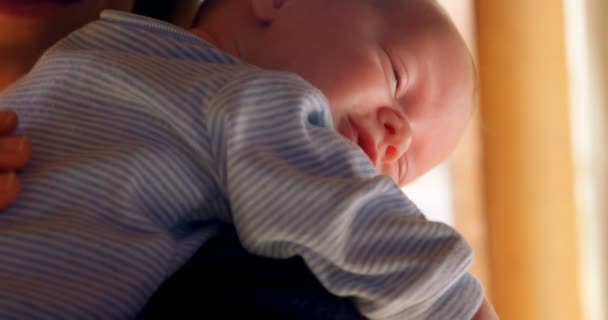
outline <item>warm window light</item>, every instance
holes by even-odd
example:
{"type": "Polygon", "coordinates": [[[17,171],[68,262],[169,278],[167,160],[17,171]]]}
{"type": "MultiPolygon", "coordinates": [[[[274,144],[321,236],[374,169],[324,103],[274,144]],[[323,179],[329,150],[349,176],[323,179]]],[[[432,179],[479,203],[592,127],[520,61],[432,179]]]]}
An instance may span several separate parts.
{"type": "Polygon", "coordinates": [[[603,0],[566,0],[565,4],[569,57],[572,131],[573,149],[575,164],[577,201],[579,214],[579,232],[580,236],[582,301],[586,320],[601,320],[608,319],[605,303],[608,299],[606,285],[608,281],[606,277],[608,266],[605,262],[608,257],[606,244],[603,240],[606,224],[602,222],[603,216],[602,201],[606,201],[602,195],[599,183],[607,170],[605,161],[599,160],[607,150],[602,150],[606,145],[603,120],[607,117],[605,89],[608,81],[607,67],[601,65],[606,58],[607,51],[602,52],[602,46],[608,44],[604,30],[608,27],[603,21],[608,6],[603,4],[603,13],[596,11],[601,11],[603,0]]]}
{"type": "Polygon", "coordinates": [[[421,177],[413,183],[407,186],[402,189],[405,193],[425,215],[430,220],[440,221],[448,224],[453,225],[453,204],[450,174],[447,164],[443,164],[421,177]]]}

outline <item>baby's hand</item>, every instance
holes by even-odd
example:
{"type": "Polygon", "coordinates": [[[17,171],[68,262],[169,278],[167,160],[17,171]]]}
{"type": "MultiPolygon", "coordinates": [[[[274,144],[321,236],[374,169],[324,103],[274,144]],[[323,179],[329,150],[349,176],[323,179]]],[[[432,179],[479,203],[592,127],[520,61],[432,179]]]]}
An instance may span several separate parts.
{"type": "Polygon", "coordinates": [[[17,127],[18,121],[16,113],[12,111],[0,111],[0,210],[8,207],[11,203],[15,201],[19,192],[21,187],[16,175],[16,171],[24,167],[30,159],[31,155],[31,142],[25,137],[21,136],[17,136],[13,134],[17,127]]]}

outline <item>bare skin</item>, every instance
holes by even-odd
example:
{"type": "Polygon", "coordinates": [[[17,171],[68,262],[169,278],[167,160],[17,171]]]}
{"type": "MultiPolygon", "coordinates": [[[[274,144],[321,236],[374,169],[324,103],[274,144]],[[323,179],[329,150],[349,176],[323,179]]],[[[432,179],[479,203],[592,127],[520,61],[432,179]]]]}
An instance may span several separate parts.
{"type": "Polygon", "coordinates": [[[24,167],[30,158],[32,149],[31,143],[27,138],[20,136],[11,136],[17,126],[17,115],[13,112],[8,111],[6,112],[0,112],[0,136],[4,136],[0,140],[0,171],[3,171],[0,174],[0,209],[8,207],[16,198],[21,188],[20,183],[16,176],[16,171],[24,167]]]}
{"type": "Polygon", "coordinates": [[[293,72],[303,77],[322,91],[328,99],[336,130],[360,147],[374,164],[378,173],[390,176],[401,186],[409,183],[447,158],[457,143],[468,121],[471,111],[475,77],[467,48],[452,23],[434,2],[406,0],[377,1],[319,0],[227,0],[213,2],[211,7],[203,10],[199,25],[190,31],[213,43],[223,50],[262,68],[293,72]]]}

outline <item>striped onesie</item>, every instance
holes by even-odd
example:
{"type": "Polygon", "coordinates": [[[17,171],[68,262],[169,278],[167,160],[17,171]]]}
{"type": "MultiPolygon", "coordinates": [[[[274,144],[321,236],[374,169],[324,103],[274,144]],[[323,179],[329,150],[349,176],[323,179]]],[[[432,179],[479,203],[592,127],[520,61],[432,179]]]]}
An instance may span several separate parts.
{"type": "Polygon", "coordinates": [[[352,298],[363,315],[373,319],[470,319],[484,296],[480,285],[468,272],[473,254],[460,234],[444,224],[427,221],[390,178],[377,175],[364,152],[334,131],[326,99],[317,89],[295,75],[263,70],[239,61],[184,30],[162,22],[125,13],[105,11],[99,21],[90,24],[58,43],[43,56],[31,73],[7,90],[0,98],[0,109],[16,109],[21,119],[20,132],[31,137],[35,151],[31,164],[21,176],[24,188],[18,203],[0,215],[0,319],[121,319],[134,317],[162,282],[175,272],[224,223],[234,224],[243,246],[251,253],[272,258],[302,257],[313,274],[332,294],[352,298]]]}

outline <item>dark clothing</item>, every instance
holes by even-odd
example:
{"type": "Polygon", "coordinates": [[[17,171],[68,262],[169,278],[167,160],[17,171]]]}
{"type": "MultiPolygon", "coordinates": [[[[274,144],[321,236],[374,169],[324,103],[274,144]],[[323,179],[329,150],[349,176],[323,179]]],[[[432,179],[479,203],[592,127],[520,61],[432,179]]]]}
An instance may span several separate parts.
{"type": "Polygon", "coordinates": [[[255,256],[246,252],[241,246],[233,226],[226,225],[219,234],[200,248],[190,261],[160,287],[139,315],[139,319],[299,319],[306,320],[317,319],[338,320],[363,319],[349,299],[336,297],[328,292],[313,275],[300,258],[277,260],[255,256]]]}

